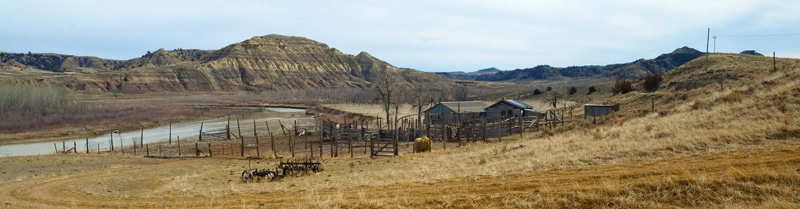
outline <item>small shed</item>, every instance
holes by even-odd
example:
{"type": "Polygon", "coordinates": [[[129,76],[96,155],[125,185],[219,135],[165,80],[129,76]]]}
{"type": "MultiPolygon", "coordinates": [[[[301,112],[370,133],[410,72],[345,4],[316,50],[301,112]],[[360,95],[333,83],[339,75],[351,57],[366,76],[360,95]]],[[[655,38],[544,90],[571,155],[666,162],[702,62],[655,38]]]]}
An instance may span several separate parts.
{"type": "Polygon", "coordinates": [[[585,104],[584,107],[585,112],[584,114],[584,118],[589,117],[594,117],[608,115],[614,112],[619,111],[619,104],[612,105],[592,104],[585,104]]]}
{"type": "Polygon", "coordinates": [[[432,124],[438,124],[457,121],[456,114],[461,116],[457,119],[465,122],[468,121],[477,120],[481,118],[481,116],[485,115],[485,110],[488,106],[487,104],[481,101],[454,101],[450,102],[441,102],[434,106],[426,110],[425,109],[426,119],[432,124]]]}
{"type": "Polygon", "coordinates": [[[521,116],[523,117],[536,115],[532,110],[533,107],[529,105],[519,101],[511,99],[504,99],[497,102],[486,108],[487,116],[490,120],[500,118],[504,118],[517,117],[521,116]]]}

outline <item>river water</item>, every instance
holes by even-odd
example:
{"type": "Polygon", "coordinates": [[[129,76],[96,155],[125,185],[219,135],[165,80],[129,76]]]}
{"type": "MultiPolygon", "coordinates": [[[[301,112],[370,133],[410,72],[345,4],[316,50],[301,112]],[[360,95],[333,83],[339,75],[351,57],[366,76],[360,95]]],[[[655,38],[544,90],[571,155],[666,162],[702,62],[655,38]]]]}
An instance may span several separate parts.
{"type": "MultiPolygon", "coordinates": [[[[170,136],[170,125],[168,124],[152,128],[118,133],[108,133],[104,135],[88,138],[88,146],[91,152],[96,152],[98,148],[102,151],[108,151],[110,148],[110,140],[113,134],[113,139],[114,147],[118,149],[121,143],[125,146],[130,148],[135,142],[138,145],[141,141],[145,144],[168,141],[170,136]]],[[[286,128],[290,128],[294,126],[294,121],[298,120],[298,126],[310,125],[314,124],[313,120],[305,114],[306,109],[282,108],[263,108],[264,112],[282,113],[275,117],[258,117],[254,119],[260,134],[267,132],[265,123],[269,123],[270,131],[276,131],[280,132],[279,119],[286,128]]],[[[172,140],[175,141],[179,137],[197,137],[202,123],[204,133],[224,135],[228,117],[221,118],[175,123],[171,125],[172,140]]],[[[62,141],[56,142],[42,142],[28,143],[4,145],[0,146],[0,157],[51,154],[56,152],[57,149],[62,152],[62,141]]],[[[75,147],[78,152],[84,153],[86,149],[87,138],[77,138],[75,139],[63,140],[66,144],[67,149],[75,147]]],[[[252,136],[253,130],[253,118],[240,121],[242,134],[246,136],[252,136]]],[[[238,131],[235,118],[231,118],[231,132],[237,135],[238,131]]],[[[208,140],[213,137],[204,135],[204,139],[208,140]]]]}

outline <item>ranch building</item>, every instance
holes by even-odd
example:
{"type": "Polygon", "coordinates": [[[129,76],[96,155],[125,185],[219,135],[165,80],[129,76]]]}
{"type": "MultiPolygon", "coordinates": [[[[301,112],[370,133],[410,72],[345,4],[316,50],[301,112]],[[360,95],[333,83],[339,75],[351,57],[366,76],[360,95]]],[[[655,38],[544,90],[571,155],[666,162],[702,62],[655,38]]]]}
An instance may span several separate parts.
{"type": "Polygon", "coordinates": [[[592,104],[585,104],[584,107],[585,112],[584,114],[584,118],[591,117],[596,117],[601,116],[608,115],[614,112],[619,111],[619,104],[612,105],[592,104]]]}
{"type": "Polygon", "coordinates": [[[437,124],[457,122],[479,121],[485,114],[485,110],[488,106],[487,104],[481,101],[454,101],[450,102],[441,102],[430,108],[425,110],[426,118],[430,124],[437,124]],[[457,120],[456,115],[461,115],[457,120]]]}
{"type": "Polygon", "coordinates": [[[537,114],[531,110],[533,107],[525,103],[516,100],[510,99],[504,99],[486,108],[486,114],[489,121],[506,118],[517,117],[523,117],[534,116],[537,114]]]}

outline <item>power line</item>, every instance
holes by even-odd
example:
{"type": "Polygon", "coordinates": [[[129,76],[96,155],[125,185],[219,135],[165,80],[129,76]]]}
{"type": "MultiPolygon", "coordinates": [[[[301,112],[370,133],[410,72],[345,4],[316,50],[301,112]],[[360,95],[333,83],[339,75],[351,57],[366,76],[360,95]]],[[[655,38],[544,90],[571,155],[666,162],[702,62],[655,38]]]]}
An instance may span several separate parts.
{"type": "Polygon", "coordinates": [[[794,36],[800,36],[800,34],[750,34],[744,35],[746,34],[743,34],[739,35],[720,35],[720,37],[777,37],[794,36]]]}

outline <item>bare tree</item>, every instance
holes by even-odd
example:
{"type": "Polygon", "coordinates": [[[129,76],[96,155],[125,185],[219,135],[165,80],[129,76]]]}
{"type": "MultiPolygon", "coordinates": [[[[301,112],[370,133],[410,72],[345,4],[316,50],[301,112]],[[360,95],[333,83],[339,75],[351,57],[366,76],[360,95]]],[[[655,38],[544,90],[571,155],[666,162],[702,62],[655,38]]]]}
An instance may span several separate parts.
{"type": "Polygon", "coordinates": [[[460,86],[458,87],[456,87],[454,93],[454,98],[459,101],[463,101],[468,99],[469,91],[468,87],[460,86]]]}
{"type": "Polygon", "coordinates": [[[386,121],[387,127],[391,127],[391,113],[392,105],[398,102],[394,101],[399,97],[397,92],[399,87],[397,78],[390,73],[386,70],[382,70],[376,73],[376,78],[372,86],[374,94],[376,95],[376,100],[381,101],[382,107],[386,116],[386,121]]]}
{"type": "Polygon", "coordinates": [[[422,124],[421,117],[424,109],[429,107],[434,104],[438,103],[441,97],[436,94],[441,92],[426,88],[422,85],[418,85],[413,87],[409,92],[408,97],[408,102],[412,104],[412,109],[416,110],[417,114],[417,128],[421,128],[422,124]]]}

